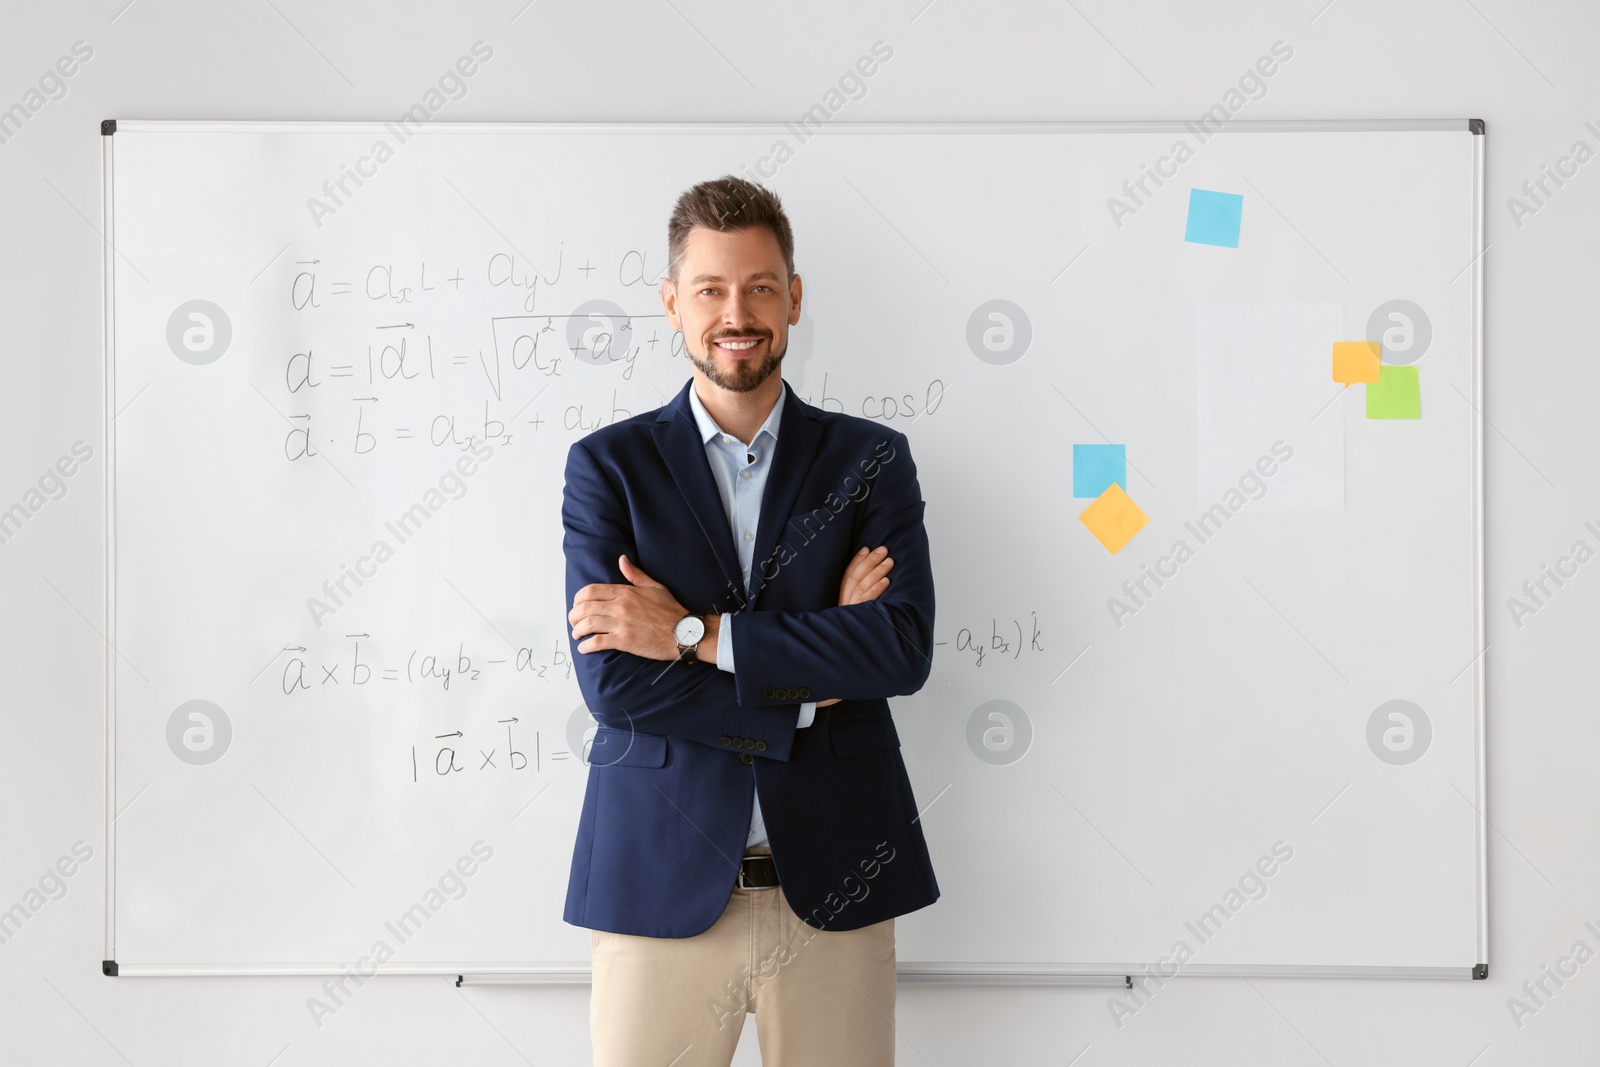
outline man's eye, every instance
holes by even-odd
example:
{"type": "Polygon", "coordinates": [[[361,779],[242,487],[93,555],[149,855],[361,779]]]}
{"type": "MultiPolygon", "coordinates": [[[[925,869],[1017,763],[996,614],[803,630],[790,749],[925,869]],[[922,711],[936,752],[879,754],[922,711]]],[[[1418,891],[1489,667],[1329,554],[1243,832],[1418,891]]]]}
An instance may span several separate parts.
{"type": "Polygon", "coordinates": [[[758,290],[768,292],[772,291],[769,287],[762,285],[754,287],[758,290]]]}
{"type": "Polygon", "coordinates": [[[698,292],[701,295],[703,295],[714,292],[716,290],[709,288],[704,288],[698,292]]]}

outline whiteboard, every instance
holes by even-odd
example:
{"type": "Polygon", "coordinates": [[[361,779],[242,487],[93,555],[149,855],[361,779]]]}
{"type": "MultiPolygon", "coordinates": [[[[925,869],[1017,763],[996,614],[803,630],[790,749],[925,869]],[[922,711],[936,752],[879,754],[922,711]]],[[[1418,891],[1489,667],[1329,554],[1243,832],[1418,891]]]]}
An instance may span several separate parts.
{"type": "Polygon", "coordinates": [[[566,450],[593,428],[664,405],[691,373],[656,295],[672,201],[693,182],[728,172],[763,180],[784,198],[806,296],[782,373],[806,402],[884,422],[908,435],[918,467],[937,589],[936,652],[926,688],[892,703],[942,898],[896,920],[899,967],[906,978],[1021,981],[1127,974],[1481,974],[1486,958],[1481,385],[1482,125],[1462,122],[885,125],[612,126],[121,121],[104,137],[107,437],[107,972],[125,974],[456,973],[586,981],[589,933],[561,920],[591,725],[568,661],[559,510],[566,450]],[[1384,360],[1416,368],[1421,418],[1368,418],[1373,386],[1332,381],[1330,341],[1364,340],[1394,329],[1384,360]],[[1090,447],[1077,485],[1074,446],[1122,445],[1122,489],[1147,523],[1112,553],[1079,517],[1100,501],[1090,447]],[[1241,197],[1236,246],[1200,241],[1217,220],[1190,190],[1241,197]],[[1274,475],[1247,478],[1257,452],[1274,475]],[[1277,439],[1301,459],[1270,460],[1277,439]]]}

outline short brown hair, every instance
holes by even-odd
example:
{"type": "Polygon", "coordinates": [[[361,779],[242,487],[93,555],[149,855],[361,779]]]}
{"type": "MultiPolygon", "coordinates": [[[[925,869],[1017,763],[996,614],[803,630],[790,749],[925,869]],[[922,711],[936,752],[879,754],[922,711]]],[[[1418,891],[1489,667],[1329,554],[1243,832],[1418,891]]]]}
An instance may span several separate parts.
{"type": "Polygon", "coordinates": [[[788,275],[794,276],[793,239],[791,227],[777,196],[763,186],[732,175],[726,175],[720,178],[699,183],[684,192],[677,201],[668,223],[668,274],[675,281],[690,231],[697,225],[719,232],[729,232],[758,226],[768,228],[776,238],[783,255],[788,275]]]}

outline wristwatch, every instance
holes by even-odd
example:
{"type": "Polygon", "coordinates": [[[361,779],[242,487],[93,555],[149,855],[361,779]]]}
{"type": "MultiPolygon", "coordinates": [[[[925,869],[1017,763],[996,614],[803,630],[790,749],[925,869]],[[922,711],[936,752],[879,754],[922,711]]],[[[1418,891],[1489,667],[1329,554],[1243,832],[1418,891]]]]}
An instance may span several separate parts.
{"type": "Polygon", "coordinates": [[[678,645],[680,661],[691,663],[697,662],[696,646],[704,638],[706,630],[703,615],[688,614],[676,623],[673,630],[674,638],[678,645]]]}

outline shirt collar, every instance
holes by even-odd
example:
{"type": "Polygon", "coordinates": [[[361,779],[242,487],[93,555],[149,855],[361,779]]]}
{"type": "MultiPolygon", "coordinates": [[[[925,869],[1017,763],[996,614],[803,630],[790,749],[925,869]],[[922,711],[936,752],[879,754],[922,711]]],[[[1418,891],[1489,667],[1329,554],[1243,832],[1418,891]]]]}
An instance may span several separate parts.
{"type": "MultiPolygon", "coordinates": [[[[708,443],[714,438],[724,433],[701,402],[692,382],[689,391],[689,402],[703,442],[708,443]]],[[[767,433],[776,441],[787,390],[786,381],[780,380],[780,394],[766,420],[754,436],[751,443],[763,432],[767,433]]]]}

